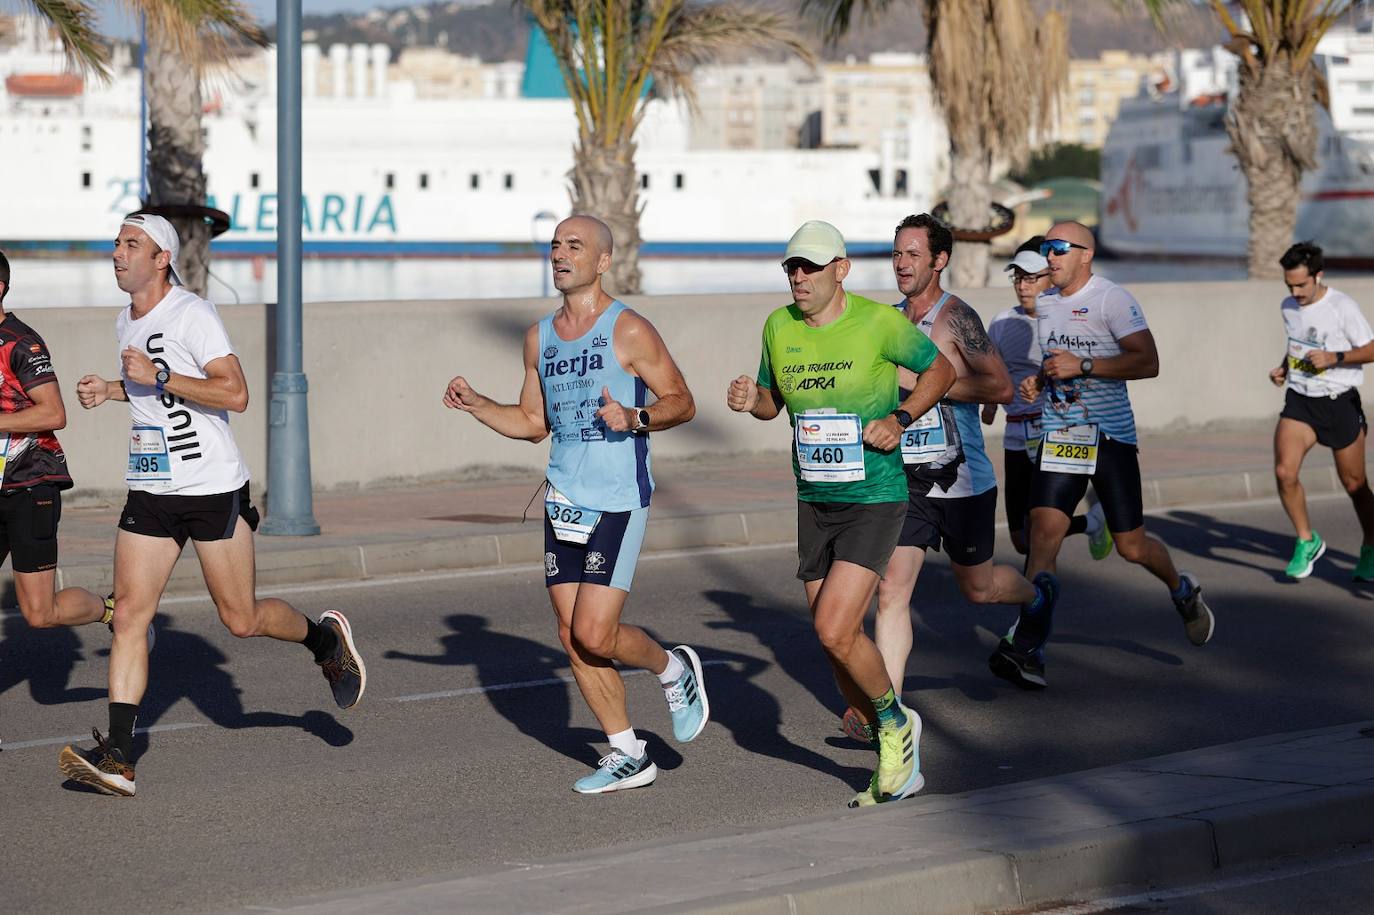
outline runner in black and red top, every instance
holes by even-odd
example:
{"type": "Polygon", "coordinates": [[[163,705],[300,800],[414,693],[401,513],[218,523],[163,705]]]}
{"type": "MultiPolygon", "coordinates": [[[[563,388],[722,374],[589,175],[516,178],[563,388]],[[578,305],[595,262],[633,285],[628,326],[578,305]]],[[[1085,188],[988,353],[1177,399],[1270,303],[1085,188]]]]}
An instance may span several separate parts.
{"type": "Polygon", "coordinates": [[[12,281],[9,261],[0,252],[0,561],[10,556],[20,610],[31,627],[46,628],[109,621],[112,604],[81,588],[68,588],[54,594],[58,549],[56,533],[61,511],[61,491],[73,486],[63,450],[54,432],[66,425],[65,409],[47,345],[37,333],[3,308],[12,281]]]}

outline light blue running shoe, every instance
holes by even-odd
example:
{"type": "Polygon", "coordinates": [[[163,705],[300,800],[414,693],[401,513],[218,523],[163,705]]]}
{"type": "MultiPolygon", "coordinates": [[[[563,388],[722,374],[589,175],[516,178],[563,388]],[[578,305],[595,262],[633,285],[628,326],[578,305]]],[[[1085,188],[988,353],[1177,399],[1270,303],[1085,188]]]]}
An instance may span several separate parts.
{"type": "Polygon", "coordinates": [[[650,785],[656,780],[657,767],[650,761],[646,751],[639,759],[633,759],[618,749],[612,748],[609,753],[598,761],[598,769],[593,773],[578,780],[573,786],[575,791],[584,794],[596,794],[650,785]]]}
{"type": "Polygon", "coordinates": [[[700,734],[709,719],[709,703],[705,689],[701,662],[696,652],[690,646],[680,645],[671,649],[671,653],[681,661],[685,669],[682,675],[670,685],[664,687],[665,696],[672,718],[675,738],[681,742],[690,742],[700,734]]]}

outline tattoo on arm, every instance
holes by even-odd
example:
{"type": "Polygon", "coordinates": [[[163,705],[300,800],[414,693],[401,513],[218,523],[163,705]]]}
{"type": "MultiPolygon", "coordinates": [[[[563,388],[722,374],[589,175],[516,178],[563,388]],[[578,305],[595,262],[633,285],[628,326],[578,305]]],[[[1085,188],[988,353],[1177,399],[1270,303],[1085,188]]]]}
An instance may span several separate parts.
{"type": "Polygon", "coordinates": [[[949,316],[951,331],[963,350],[967,353],[987,354],[993,352],[994,348],[987,335],[980,317],[973,309],[963,302],[956,302],[949,316]]]}

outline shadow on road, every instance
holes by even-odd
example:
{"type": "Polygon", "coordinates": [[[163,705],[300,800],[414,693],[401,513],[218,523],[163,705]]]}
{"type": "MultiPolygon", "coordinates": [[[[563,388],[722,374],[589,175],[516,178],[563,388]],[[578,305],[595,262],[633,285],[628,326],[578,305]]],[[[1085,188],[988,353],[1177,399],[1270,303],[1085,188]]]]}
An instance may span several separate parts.
{"type": "MultiPolygon", "coordinates": [[[[225,667],[229,660],[220,650],[201,636],[175,628],[174,617],[161,613],[154,617],[158,643],[150,659],[149,685],[139,709],[138,727],[152,727],[178,702],[186,698],[215,725],[228,729],[288,727],[300,729],[335,747],[346,746],[354,740],[353,732],[328,712],[313,710],[300,715],[263,711],[245,712],[234,678],[225,667]]],[[[282,643],[261,646],[279,653],[281,666],[285,676],[299,677],[302,689],[317,690],[321,701],[332,701],[327,686],[305,648],[282,643]]],[[[135,738],[135,756],[147,750],[148,734],[138,734],[135,738]]]]}
{"type": "MultiPolygon", "coordinates": [[[[68,687],[70,677],[77,663],[85,660],[77,634],[71,628],[33,629],[17,610],[5,614],[0,631],[0,695],[17,685],[27,683],[33,700],[40,705],[52,705],[101,699],[107,694],[104,688],[68,687]]],[[[11,585],[4,607],[16,605],[11,585]]]]}
{"type": "MultiPolygon", "coordinates": [[[[1275,582],[1291,585],[1296,583],[1285,575],[1284,570],[1293,552],[1294,536],[1291,529],[1267,530],[1230,521],[1221,520],[1209,514],[1187,511],[1175,511],[1163,516],[1153,516],[1147,520],[1147,529],[1161,537],[1172,547],[1219,562],[1255,570],[1269,575],[1275,582]]],[[[1313,573],[1315,577],[1346,584],[1358,557],[1328,544],[1324,558],[1318,561],[1313,573]]]]}
{"type": "MultiPolygon", "coordinates": [[[[453,633],[440,638],[441,654],[425,655],[389,650],[382,657],[425,664],[473,667],[493,709],[522,733],[570,759],[586,764],[605,746],[605,735],[597,729],[571,727],[571,693],[577,688],[562,679],[571,676],[565,652],[533,640],[492,630],[486,617],[473,614],[451,614],[444,619],[453,633]]],[[[671,770],[681,765],[682,756],[654,733],[636,725],[636,735],[647,742],[649,755],[661,770],[671,770]]]]}

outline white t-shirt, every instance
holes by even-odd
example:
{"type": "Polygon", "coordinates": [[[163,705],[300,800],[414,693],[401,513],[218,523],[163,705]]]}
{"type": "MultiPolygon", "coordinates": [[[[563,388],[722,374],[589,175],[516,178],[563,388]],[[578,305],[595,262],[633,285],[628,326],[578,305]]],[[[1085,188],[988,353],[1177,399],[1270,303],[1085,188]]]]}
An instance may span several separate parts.
{"type": "MultiPolygon", "coordinates": [[[[1114,357],[1121,353],[1120,339],[1148,329],[1143,311],[1129,292],[1105,278],[1093,275],[1082,289],[1067,297],[1056,290],[1041,296],[1037,302],[1037,335],[1042,351],[1065,350],[1078,357],[1098,359],[1114,357]]],[[[1047,385],[1041,399],[1043,428],[1047,432],[1079,424],[1096,423],[1102,433],[1115,440],[1130,444],[1136,444],[1136,431],[1126,383],[1122,380],[1080,376],[1067,381],[1053,381],[1047,385]]]]}
{"type": "MultiPolygon", "coordinates": [[[[207,408],[168,393],[158,394],[154,385],[144,385],[125,379],[132,423],[129,488],[161,494],[194,495],[220,494],[239,490],[250,476],[230,430],[227,411],[207,408]],[[137,452],[147,459],[160,456],[161,461],[145,460],[136,475],[132,456],[137,452]]],[[[172,373],[200,379],[207,377],[204,368],[210,361],[235,353],[223,324],[212,303],[177,285],[143,318],[133,319],[131,305],[120,313],[116,326],[120,352],[131,346],[146,352],[158,368],[165,366],[172,373]]]]}
{"type": "Polygon", "coordinates": [[[1014,389],[1014,400],[1005,406],[1007,417],[1004,435],[1004,450],[1019,451],[1025,450],[1027,424],[1023,417],[1039,417],[1041,411],[1040,402],[1029,403],[1022,396],[1018,387],[1024,379],[1039,372],[1042,362],[1041,348],[1037,337],[1036,318],[1026,314],[1023,308],[1019,305],[999,313],[987,327],[989,337],[999,352],[1008,370],[1014,389]]]}
{"type": "Polygon", "coordinates": [[[1356,302],[1349,296],[1329,286],[1321,299],[1302,307],[1291,296],[1282,300],[1281,311],[1288,339],[1288,387],[1298,393],[1310,397],[1333,397],[1362,384],[1364,376],[1362,365],[1337,365],[1324,370],[1317,370],[1303,357],[1311,351],[1343,352],[1366,345],[1374,338],[1374,332],[1356,302]]]}

